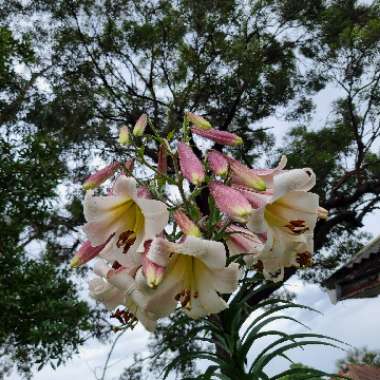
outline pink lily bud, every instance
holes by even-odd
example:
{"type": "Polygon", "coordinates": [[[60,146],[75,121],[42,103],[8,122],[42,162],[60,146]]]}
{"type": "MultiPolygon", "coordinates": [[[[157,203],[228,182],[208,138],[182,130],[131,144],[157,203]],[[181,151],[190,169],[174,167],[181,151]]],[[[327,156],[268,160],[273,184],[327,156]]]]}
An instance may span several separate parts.
{"type": "Polygon", "coordinates": [[[214,181],[209,184],[210,192],[214,199],[216,204],[220,211],[224,212],[234,220],[241,223],[246,223],[248,218],[252,211],[252,207],[246,198],[238,191],[230,187],[229,187],[218,181],[214,181]]]}
{"type": "Polygon", "coordinates": [[[105,243],[98,246],[93,247],[90,242],[88,240],[83,243],[70,262],[70,267],[72,268],[76,268],[86,263],[96,257],[101,252],[108,242],[108,239],[105,243]]]}
{"type": "Polygon", "coordinates": [[[253,263],[255,255],[258,255],[262,250],[264,246],[265,240],[263,240],[257,235],[245,228],[240,227],[236,225],[231,225],[225,229],[229,233],[227,239],[227,245],[229,249],[230,256],[234,256],[240,254],[247,254],[244,258],[247,263],[253,263]]]}
{"type": "Polygon", "coordinates": [[[149,287],[154,288],[158,286],[161,282],[164,276],[167,262],[166,252],[165,248],[163,244],[164,239],[157,238],[153,240],[149,240],[144,243],[144,252],[142,260],[142,267],[147,283],[149,287]],[[154,260],[158,257],[160,259],[162,253],[164,257],[163,263],[162,260],[154,260]]]}
{"type": "Polygon", "coordinates": [[[266,191],[266,185],[265,181],[253,172],[252,170],[235,159],[229,158],[229,162],[232,175],[232,182],[235,184],[241,185],[260,191],[266,191]]]}
{"type": "Polygon", "coordinates": [[[148,286],[152,288],[156,288],[162,281],[165,273],[165,267],[159,265],[150,260],[145,255],[142,260],[142,265],[143,271],[147,281],[148,286]]]}
{"type": "Polygon", "coordinates": [[[189,180],[192,184],[197,185],[201,184],[205,179],[205,174],[203,166],[201,162],[192,150],[187,144],[180,142],[178,145],[178,152],[180,167],[182,173],[185,178],[189,180]]]}
{"type": "Polygon", "coordinates": [[[163,144],[161,144],[159,148],[158,155],[158,164],[157,168],[158,172],[162,174],[166,174],[167,172],[167,153],[166,146],[163,144]]]}
{"type": "Polygon", "coordinates": [[[221,153],[217,151],[213,150],[212,150],[208,152],[207,158],[210,169],[212,170],[215,175],[224,176],[228,173],[229,166],[227,158],[221,153]]]}
{"type": "Polygon", "coordinates": [[[152,199],[152,196],[148,188],[144,186],[142,186],[137,189],[137,195],[139,198],[152,199]]]}
{"type": "Polygon", "coordinates": [[[188,120],[198,128],[203,129],[211,129],[212,127],[210,123],[205,119],[203,117],[190,112],[186,112],[186,116],[188,120]]]}
{"type": "Polygon", "coordinates": [[[134,167],[134,160],[132,159],[127,160],[124,164],[124,168],[127,173],[128,174],[129,174],[133,171],[134,167]]]}
{"type": "Polygon", "coordinates": [[[133,135],[137,137],[141,137],[144,133],[146,126],[147,126],[148,118],[146,114],[142,114],[137,121],[134,127],[133,131],[133,135]]]}
{"type": "Polygon", "coordinates": [[[232,133],[224,131],[220,131],[215,129],[207,129],[207,130],[194,127],[191,128],[192,133],[208,139],[222,145],[235,146],[241,145],[243,142],[242,138],[232,133]]]}
{"type": "Polygon", "coordinates": [[[173,214],[175,221],[185,235],[190,236],[200,237],[202,236],[201,232],[196,224],[190,219],[188,217],[183,211],[183,210],[178,209],[173,214]]]}
{"type": "Polygon", "coordinates": [[[111,177],[112,177],[116,170],[120,167],[120,163],[116,162],[115,162],[94,173],[86,179],[83,185],[84,190],[88,190],[96,188],[102,184],[104,182],[111,177]]]}
{"type": "Polygon", "coordinates": [[[172,243],[161,237],[157,237],[152,240],[150,240],[144,243],[144,255],[152,262],[159,266],[166,268],[169,263],[171,255],[173,251],[173,243],[172,243]]]}
{"type": "Polygon", "coordinates": [[[118,141],[120,145],[128,145],[129,143],[129,131],[128,127],[124,126],[119,129],[119,136],[118,141]]]}

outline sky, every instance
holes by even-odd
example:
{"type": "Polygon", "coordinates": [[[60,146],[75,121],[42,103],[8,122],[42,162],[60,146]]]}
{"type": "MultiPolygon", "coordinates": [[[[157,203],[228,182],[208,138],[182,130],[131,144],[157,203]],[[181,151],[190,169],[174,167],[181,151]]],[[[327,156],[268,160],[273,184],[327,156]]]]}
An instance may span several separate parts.
{"type": "MultiPolygon", "coordinates": [[[[297,294],[296,302],[309,306],[323,313],[319,314],[308,311],[296,311],[288,314],[311,327],[313,333],[318,333],[342,340],[355,347],[361,347],[366,346],[370,349],[379,349],[380,333],[378,326],[378,317],[380,313],[380,298],[357,300],[348,300],[332,305],[326,293],[317,285],[305,284],[297,279],[292,279],[284,285],[291,291],[297,294]]],[[[65,365],[54,371],[48,367],[35,374],[32,380],[66,380],[70,379],[95,380],[95,374],[100,375],[111,344],[103,344],[93,341],[88,341],[80,350],[79,354],[65,365]]],[[[117,379],[125,367],[133,364],[133,353],[144,353],[149,336],[139,325],[134,331],[128,332],[120,339],[110,361],[110,367],[107,374],[106,380],[117,379]]],[[[345,356],[345,352],[332,348],[315,346],[308,347],[303,351],[294,349],[289,356],[294,360],[313,367],[330,372],[334,372],[336,360],[345,356]]],[[[290,333],[295,332],[307,332],[304,328],[289,322],[272,323],[272,328],[290,333]]],[[[282,359],[272,363],[269,373],[273,374],[286,368],[286,364],[282,359]]],[[[262,342],[249,353],[249,357],[253,358],[267,342],[262,342]]],[[[15,372],[9,379],[13,380],[20,379],[15,372]]]]}
{"type": "MultiPolygon", "coordinates": [[[[378,327],[378,322],[380,314],[380,298],[357,300],[349,300],[332,305],[326,293],[317,285],[306,284],[296,278],[292,278],[285,285],[289,290],[297,295],[296,301],[319,310],[322,315],[306,311],[293,312],[291,315],[312,328],[312,332],[318,333],[340,339],[355,347],[361,347],[365,346],[371,349],[380,349],[380,331],[378,327]]],[[[70,379],[95,380],[100,375],[109,350],[111,343],[104,344],[91,340],[81,347],[78,355],[56,370],[46,367],[34,375],[33,380],[66,380],[70,379]]],[[[120,339],[110,361],[110,366],[107,372],[106,380],[118,379],[123,369],[133,363],[133,353],[146,353],[149,334],[141,326],[137,326],[134,331],[128,332],[120,339]]],[[[334,372],[336,359],[346,356],[344,352],[322,346],[315,346],[304,349],[306,351],[296,350],[290,354],[292,359],[325,371],[334,372]]],[[[317,107],[313,121],[313,128],[324,124],[331,111],[331,101],[337,97],[337,90],[331,86],[314,97],[317,107]]],[[[276,138],[280,142],[291,125],[272,116],[262,123],[268,125],[273,125],[276,138]]],[[[365,219],[365,225],[363,229],[371,233],[375,236],[380,234],[380,228],[378,222],[380,214],[372,214],[365,219]]],[[[271,327],[288,332],[305,332],[305,330],[288,322],[276,322],[271,327]]],[[[269,372],[272,374],[284,369],[285,364],[281,359],[272,364],[269,372]]],[[[248,355],[252,358],[263,346],[263,342],[248,355]]],[[[20,380],[19,374],[13,372],[9,380],[20,380]]]]}

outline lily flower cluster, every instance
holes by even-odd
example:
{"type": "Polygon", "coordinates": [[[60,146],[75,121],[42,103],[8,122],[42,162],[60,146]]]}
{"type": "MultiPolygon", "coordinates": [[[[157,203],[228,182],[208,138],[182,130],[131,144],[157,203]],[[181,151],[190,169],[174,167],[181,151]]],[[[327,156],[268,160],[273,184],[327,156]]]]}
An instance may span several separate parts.
{"type": "Polygon", "coordinates": [[[131,133],[126,125],[120,129],[119,142],[126,150],[127,163],[114,162],[90,176],[85,182],[84,215],[87,223],[82,227],[87,239],[76,253],[71,263],[72,267],[78,267],[94,259],[93,270],[96,276],[89,282],[90,296],[104,304],[124,326],[133,326],[139,321],[150,331],[154,330],[157,320],[180,308],[190,317],[195,319],[220,312],[228,307],[228,296],[238,288],[243,270],[261,272],[265,280],[282,281],[285,268],[310,265],[313,248],[313,231],[318,218],[327,217],[327,211],[319,207],[318,195],[308,191],[315,185],[315,175],[310,168],[285,170],[286,158],[282,157],[277,167],[270,169],[250,168],[233,157],[233,150],[244,142],[235,134],[214,129],[204,117],[187,112],[180,135],[162,138],[146,115],[141,115],[131,133]],[[194,134],[218,144],[203,155],[194,142],[194,134]],[[144,179],[141,167],[148,167],[154,174],[144,179]],[[107,181],[113,185],[105,192],[101,185],[107,181]],[[178,196],[173,200],[173,188],[177,190],[178,196]],[[152,164],[152,151],[157,157],[152,164]]]}

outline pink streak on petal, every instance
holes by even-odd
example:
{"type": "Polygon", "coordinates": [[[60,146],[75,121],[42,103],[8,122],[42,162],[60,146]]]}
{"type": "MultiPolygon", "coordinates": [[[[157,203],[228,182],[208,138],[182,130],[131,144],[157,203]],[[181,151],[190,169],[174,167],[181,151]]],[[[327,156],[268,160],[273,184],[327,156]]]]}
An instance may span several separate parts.
{"type": "Polygon", "coordinates": [[[137,188],[137,196],[140,198],[148,199],[152,199],[152,196],[148,188],[143,186],[137,188]]]}

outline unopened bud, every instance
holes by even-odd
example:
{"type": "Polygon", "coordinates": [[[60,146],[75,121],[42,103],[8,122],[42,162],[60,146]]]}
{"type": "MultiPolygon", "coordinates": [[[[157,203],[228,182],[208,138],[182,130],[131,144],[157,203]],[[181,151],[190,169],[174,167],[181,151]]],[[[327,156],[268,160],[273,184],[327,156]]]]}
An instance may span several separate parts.
{"type": "Polygon", "coordinates": [[[247,262],[253,261],[255,255],[259,254],[262,250],[265,242],[257,235],[245,228],[240,227],[236,225],[231,225],[225,229],[228,234],[228,237],[226,243],[229,249],[230,256],[241,254],[246,254],[252,257],[245,257],[245,261],[247,262]]]}
{"type": "Polygon", "coordinates": [[[235,134],[229,132],[216,130],[217,129],[207,129],[207,130],[199,128],[194,127],[192,128],[191,129],[192,133],[213,141],[218,144],[232,146],[236,146],[240,145],[244,142],[243,141],[241,137],[235,134]]]}
{"type": "Polygon", "coordinates": [[[160,174],[166,174],[167,172],[167,152],[165,144],[161,144],[159,148],[158,155],[158,162],[157,169],[160,174]]]}
{"type": "Polygon", "coordinates": [[[83,185],[84,190],[88,190],[96,188],[102,184],[104,182],[111,177],[112,177],[116,170],[120,167],[120,163],[116,162],[111,164],[96,172],[87,178],[83,185]]]}
{"type": "Polygon", "coordinates": [[[246,198],[238,191],[229,187],[218,181],[215,181],[209,184],[210,192],[214,199],[216,204],[220,211],[224,212],[234,220],[241,223],[247,223],[248,217],[252,211],[252,207],[246,198]]]}
{"type": "Polygon", "coordinates": [[[124,164],[124,168],[128,175],[130,175],[134,168],[134,160],[132,159],[127,160],[124,164]]]}
{"type": "Polygon", "coordinates": [[[162,281],[165,273],[165,267],[159,265],[150,260],[145,256],[143,258],[143,271],[147,281],[147,285],[152,288],[154,288],[158,286],[162,281]]]}
{"type": "Polygon", "coordinates": [[[133,135],[137,137],[141,137],[144,133],[146,126],[147,126],[148,118],[146,114],[142,114],[137,121],[134,127],[133,131],[133,135]]]}
{"type": "Polygon", "coordinates": [[[252,171],[252,170],[235,159],[229,158],[229,162],[231,171],[232,182],[235,184],[241,185],[260,191],[266,191],[266,185],[265,181],[252,171]]]}
{"type": "Polygon", "coordinates": [[[120,145],[128,145],[129,143],[129,131],[128,127],[124,126],[119,129],[119,136],[118,141],[120,145]]]}
{"type": "Polygon", "coordinates": [[[181,210],[176,210],[173,215],[175,220],[175,221],[185,235],[190,236],[200,237],[202,236],[201,232],[196,224],[181,210]]]}
{"type": "Polygon", "coordinates": [[[200,185],[205,179],[205,174],[204,169],[202,163],[188,145],[182,142],[178,143],[178,152],[180,167],[182,173],[185,178],[189,180],[192,184],[196,185],[200,185]]]}
{"type": "Polygon", "coordinates": [[[211,129],[212,127],[210,123],[205,119],[203,117],[190,112],[186,112],[186,116],[188,120],[198,128],[203,129],[211,129]]]}
{"type": "Polygon", "coordinates": [[[221,153],[217,151],[213,150],[212,150],[208,152],[207,158],[210,169],[212,170],[215,175],[221,176],[225,176],[228,172],[228,170],[229,166],[227,158],[221,153]]]}
{"type": "Polygon", "coordinates": [[[72,268],[76,268],[86,263],[97,256],[102,251],[106,244],[107,244],[108,240],[107,241],[107,242],[101,245],[93,247],[90,242],[91,241],[85,241],[81,246],[77,252],[75,254],[70,263],[70,267],[72,268]]]}

